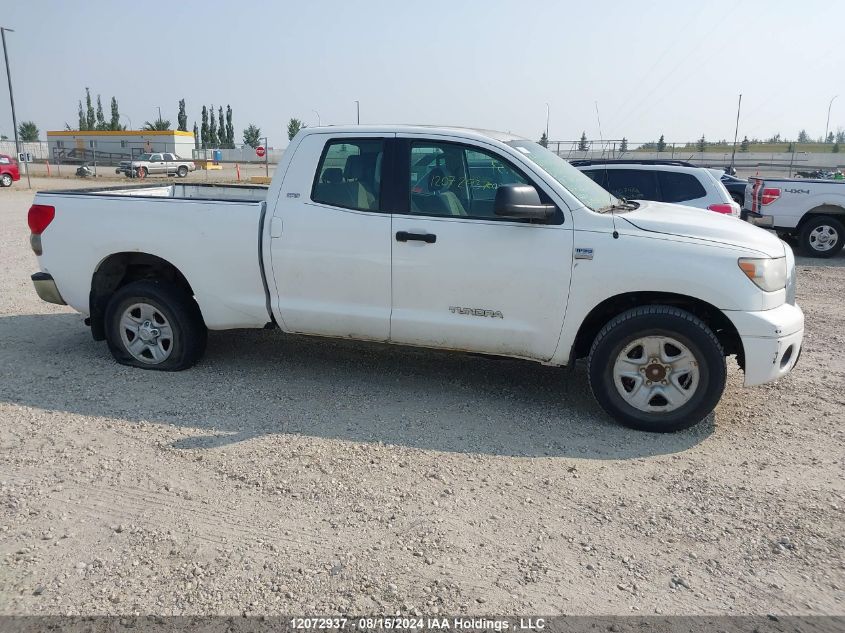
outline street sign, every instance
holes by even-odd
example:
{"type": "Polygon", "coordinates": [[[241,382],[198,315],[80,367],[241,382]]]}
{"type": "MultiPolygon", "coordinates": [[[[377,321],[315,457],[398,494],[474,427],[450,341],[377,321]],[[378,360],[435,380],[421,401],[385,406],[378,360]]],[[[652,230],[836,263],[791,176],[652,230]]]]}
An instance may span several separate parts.
{"type": "Polygon", "coordinates": [[[264,157],[266,152],[265,148],[262,146],[258,146],[255,151],[256,151],[256,155],[259,157],[264,157]]]}

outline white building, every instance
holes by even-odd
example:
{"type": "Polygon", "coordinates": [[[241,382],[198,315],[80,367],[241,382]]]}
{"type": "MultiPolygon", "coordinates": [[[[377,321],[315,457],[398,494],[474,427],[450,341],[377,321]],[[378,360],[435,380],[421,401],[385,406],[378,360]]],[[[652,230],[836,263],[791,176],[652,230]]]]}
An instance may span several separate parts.
{"type": "Polygon", "coordinates": [[[66,130],[47,132],[49,159],[53,163],[66,162],[96,161],[100,163],[116,163],[148,152],[169,152],[190,159],[195,146],[194,136],[192,132],[176,130],[162,131],[87,131],[66,130]]]}

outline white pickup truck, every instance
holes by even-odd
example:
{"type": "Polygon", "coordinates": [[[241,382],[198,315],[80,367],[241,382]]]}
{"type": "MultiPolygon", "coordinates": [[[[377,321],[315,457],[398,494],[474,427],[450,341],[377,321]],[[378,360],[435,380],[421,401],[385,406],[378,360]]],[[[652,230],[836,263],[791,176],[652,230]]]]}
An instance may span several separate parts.
{"type": "Polygon", "coordinates": [[[339,337],[522,358],[554,366],[572,365],[585,356],[591,389],[604,409],[623,424],[650,431],[674,431],[694,424],[712,412],[726,385],[726,355],[736,355],[748,386],[775,380],[790,371],[799,357],[804,329],[803,313],[795,302],[794,255],[777,236],[737,219],[682,206],[618,200],[564,160],[538,144],[511,135],[454,128],[394,126],[303,129],[291,142],[269,187],[170,184],[38,193],[29,212],[31,243],[41,269],[32,279],[42,300],[69,305],[84,315],[95,340],[106,340],[117,362],[143,368],[181,371],[198,361],[204,352],[207,330],[278,327],[287,333],[339,337]]]}
{"type": "Polygon", "coordinates": [[[830,180],[755,178],[750,178],[746,187],[745,202],[742,217],[753,224],[775,230],[782,238],[792,241],[797,239],[797,244],[803,254],[813,257],[829,258],[839,253],[845,243],[845,182],[830,180]]]}

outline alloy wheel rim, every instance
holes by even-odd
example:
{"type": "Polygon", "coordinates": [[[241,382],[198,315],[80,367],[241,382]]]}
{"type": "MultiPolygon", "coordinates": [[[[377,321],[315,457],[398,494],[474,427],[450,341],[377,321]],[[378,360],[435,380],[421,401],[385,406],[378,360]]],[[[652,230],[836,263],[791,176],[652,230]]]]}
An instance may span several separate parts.
{"type": "Polygon", "coordinates": [[[839,240],[839,235],[837,230],[833,227],[829,225],[820,225],[811,231],[809,238],[811,247],[817,251],[828,251],[835,247],[839,240]]]}
{"type": "Polygon", "coordinates": [[[162,312],[155,307],[147,303],[137,303],[131,305],[124,310],[120,320],[120,329],[121,339],[127,352],[138,361],[148,364],[159,364],[165,361],[171,355],[173,347],[173,330],[167,319],[162,312]]]}
{"type": "Polygon", "coordinates": [[[700,369],[698,361],[690,348],[673,337],[656,335],[636,338],[621,349],[613,365],[614,386],[623,400],[637,410],[649,413],[663,413],[673,411],[687,404],[697,391],[700,383],[700,369]]]}

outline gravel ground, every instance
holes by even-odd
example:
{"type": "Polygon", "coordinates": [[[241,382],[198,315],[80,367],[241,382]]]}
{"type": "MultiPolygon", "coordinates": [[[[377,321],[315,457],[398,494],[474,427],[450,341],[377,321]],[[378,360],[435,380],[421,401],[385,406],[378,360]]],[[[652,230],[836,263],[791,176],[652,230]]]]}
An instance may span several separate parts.
{"type": "Polygon", "coordinates": [[[647,614],[845,614],[843,423],[845,408],[845,254],[830,261],[799,259],[799,295],[809,326],[798,369],[777,384],[742,390],[740,370],[731,362],[728,388],[713,417],[692,430],[668,436],[637,433],[611,423],[592,400],[581,366],[571,373],[530,363],[338,341],[288,337],[267,330],[211,333],[206,358],[193,370],[170,375],[114,365],[103,343],[94,343],[76,313],[39,301],[28,279],[37,266],[28,246],[25,216],[32,194],[19,185],[0,193],[0,614],[242,614],[323,612],[647,614]]]}

